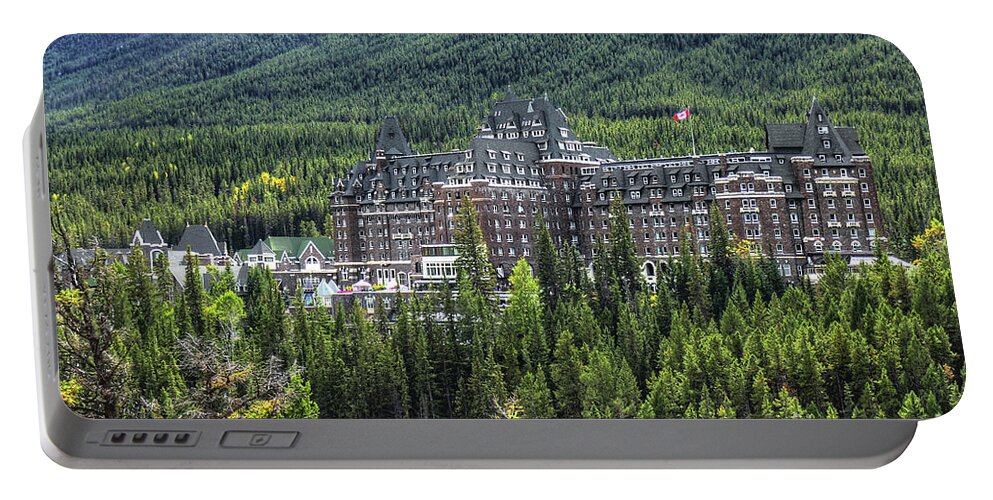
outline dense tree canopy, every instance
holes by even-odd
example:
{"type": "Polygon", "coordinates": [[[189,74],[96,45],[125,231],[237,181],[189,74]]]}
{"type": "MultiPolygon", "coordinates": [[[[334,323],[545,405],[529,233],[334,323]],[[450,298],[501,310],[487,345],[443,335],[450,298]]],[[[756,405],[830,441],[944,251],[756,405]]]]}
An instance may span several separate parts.
{"type": "MultiPolygon", "coordinates": [[[[571,282],[567,272],[557,275],[564,292],[552,302],[536,276],[548,275],[520,260],[511,273],[508,301],[501,307],[494,291],[470,279],[477,263],[467,259],[460,263],[455,287],[397,296],[390,310],[380,300],[371,316],[363,305],[307,308],[301,298],[283,297],[265,268],[253,268],[245,299],[225,288],[230,270],[211,270],[217,277],[208,291],[188,280],[184,293],[168,293],[162,277],[135,251],[127,266],[111,261],[100,249],[86,265],[70,259],[59,267],[57,301],[63,398],[75,411],[95,417],[322,418],[927,418],[949,411],[960,398],[965,372],[943,229],[937,220],[912,242],[922,257],[909,269],[884,260],[852,270],[843,259],[831,256],[818,282],[788,286],[761,258],[731,252],[736,242],[728,240],[721,259],[707,260],[689,250],[665,269],[655,291],[642,283],[623,293],[616,276],[627,267],[624,239],[602,243],[605,258],[597,275],[610,281],[609,287],[571,282]]],[[[567,270],[574,258],[569,248],[555,249],[544,265],[567,270]]],[[[70,247],[74,238],[61,222],[60,206],[56,204],[56,249],[70,247]]],[[[466,245],[483,245],[471,237],[479,228],[457,227],[466,245]]],[[[459,226],[477,224],[473,219],[459,216],[459,226]]],[[[467,202],[460,215],[473,210],[467,202]]]]}
{"type": "Polygon", "coordinates": [[[668,117],[683,105],[693,107],[698,150],[710,152],[764,148],[764,123],[801,122],[813,96],[826,107],[835,123],[857,127],[863,147],[873,158],[883,210],[896,252],[911,258],[917,255],[909,240],[941,216],[921,86],[913,67],[895,47],[877,37],[857,35],[360,35],[333,36],[293,35],[80,35],[57,39],[45,56],[45,93],[52,192],[64,195],[69,226],[109,247],[124,246],[143,217],[151,217],[173,243],[187,223],[206,223],[232,248],[242,248],[272,234],[296,235],[305,220],[316,224],[310,230],[325,231],[330,180],[372,150],[379,121],[386,115],[397,115],[417,150],[428,152],[465,146],[490,105],[509,85],[519,95],[547,95],[567,113],[578,136],[608,146],[623,158],[686,154],[690,149],[688,134],[668,117]]]}

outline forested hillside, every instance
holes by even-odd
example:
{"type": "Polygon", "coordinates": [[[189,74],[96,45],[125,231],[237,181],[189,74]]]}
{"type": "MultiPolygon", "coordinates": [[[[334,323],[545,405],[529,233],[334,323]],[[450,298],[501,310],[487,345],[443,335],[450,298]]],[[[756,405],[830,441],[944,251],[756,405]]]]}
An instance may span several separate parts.
{"type": "MultiPolygon", "coordinates": [[[[616,200],[606,243],[599,240],[592,281],[575,246],[556,249],[546,226],[539,223],[534,270],[522,258],[511,273],[509,305],[500,309],[492,292],[493,273],[473,205],[466,198],[456,218],[457,276],[456,286],[418,294],[395,294],[392,311],[380,304],[371,316],[358,299],[353,307],[305,307],[301,294],[288,304],[271,271],[261,266],[251,268],[246,294],[236,294],[232,269],[210,269],[212,286],[204,290],[195,265],[186,268],[186,288],[176,288],[163,255],[151,267],[137,248],[125,264],[98,257],[84,264],[69,259],[56,273],[61,395],[70,408],[87,417],[126,418],[929,418],[948,412],[960,399],[965,369],[943,228],[936,221],[912,243],[923,258],[910,270],[884,259],[852,271],[843,259],[831,256],[818,285],[786,286],[773,260],[740,253],[714,206],[710,258],[695,255],[686,234],[680,238],[683,247],[654,292],[643,282],[623,206],[616,200]]],[[[57,253],[73,243],[57,199],[54,230],[57,253]]]]}
{"type": "Polygon", "coordinates": [[[416,150],[431,151],[464,146],[491,102],[509,86],[519,95],[544,95],[564,109],[580,137],[606,145],[623,158],[683,154],[690,150],[688,134],[668,117],[683,105],[693,106],[698,150],[712,152],[764,147],[763,125],[768,122],[799,122],[815,95],[837,124],[856,126],[875,165],[881,200],[895,249],[905,256],[916,256],[910,239],[941,213],[919,79],[908,61],[891,44],[870,36],[642,35],[534,35],[164,36],[82,35],[57,39],[46,54],[44,71],[52,192],[61,195],[69,223],[83,238],[97,237],[104,246],[122,246],[143,217],[151,217],[173,242],[187,222],[208,223],[234,249],[272,233],[294,234],[303,219],[324,225],[330,178],[370,151],[378,122],[387,114],[397,114],[416,150]]]}

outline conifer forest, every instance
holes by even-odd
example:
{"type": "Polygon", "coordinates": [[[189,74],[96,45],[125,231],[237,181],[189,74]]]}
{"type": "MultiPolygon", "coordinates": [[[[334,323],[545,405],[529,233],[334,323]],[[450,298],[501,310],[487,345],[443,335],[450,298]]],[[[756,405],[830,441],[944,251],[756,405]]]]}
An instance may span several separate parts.
{"type": "MultiPolygon", "coordinates": [[[[49,47],[44,66],[54,254],[63,258],[54,266],[62,398],[79,415],[101,418],[926,418],[947,413],[961,397],[966,372],[921,84],[910,62],[885,39],[858,35],[82,35],[60,38],[49,47]],[[205,224],[231,249],[248,248],[261,238],[316,233],[332,237],[329,199],[333,179],[370,153],[381,118],[396,114],[415,150],[444,151],[465,146],[489,107],[510,86],[517,95],[549,95],[566,113],[577,134],[627,158],[688,154],[691,139],[670,115],[688,105],[694,110],[696,149],[712,152],[764,149],[764,124],[800,122],[813,96],[831,110],[834,123],[855,126],[873,163],[888,239],[875,262],[855,267],[829,255],[820,279],[787,281],[773,260],[743,251],[712,204],[709,254],[701,257],[688,243],[662,272],[655,287],[644,282],[629,225],[612,222],[589,271],[577,247],[556,245],[543,224],[536,235],[531,265],[522,258],[510,273],[506,301],[496,300],[493,273],[474,206],[464,202],[455,217],[456,280],[427,292],[390,294],[391,307],[314,307],[284,292],[266,267],[250,268],[246,290],[238,290],[231,268],[209,268],[209,287],[190,264],[184,287],[178,286],[163,255],[151,262],[136,248],[123,260],[109,257],[104,249],[126,247],[144,218],[153,219],[167,241],[176,242],[188,223],[205,224]],[[80,247],[95,252],[87,261],[71,258],[80,247]],[[887,252],[913,264],[906,268],[884,257],[887,252]]],[[[627,221],[620,202],[611,221],[627,221]]]]}

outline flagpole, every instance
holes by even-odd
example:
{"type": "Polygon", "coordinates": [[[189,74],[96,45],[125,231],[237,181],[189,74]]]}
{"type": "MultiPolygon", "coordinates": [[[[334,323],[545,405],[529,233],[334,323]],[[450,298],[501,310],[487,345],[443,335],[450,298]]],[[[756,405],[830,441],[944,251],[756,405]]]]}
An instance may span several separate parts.
{"type": "Polygon", "coordinates": [[[694,157],[697,155],[695,145],[695,137],[694,133],[692,117],[693,113],[688,106],[686,108],[688,112],[688,118],[690,126],[691,132],[692,153],[694,157]]]}

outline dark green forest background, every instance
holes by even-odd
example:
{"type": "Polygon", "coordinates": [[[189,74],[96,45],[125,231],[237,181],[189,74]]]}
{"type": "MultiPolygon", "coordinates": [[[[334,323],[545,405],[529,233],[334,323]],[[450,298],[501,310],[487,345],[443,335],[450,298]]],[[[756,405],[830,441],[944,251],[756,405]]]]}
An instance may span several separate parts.
{"type": "Polygon", "coordinates": [[[684,105],[693,106],[699,151],[763,149],[765,122],[801,122],[813,96],[823,103],[834,123],[858,127],[865,150],[872,156],[892,247],[905,257],[916,257],[909,240],[941,215],[921,86],[913,67],[898,49],[880,38],[858,35],[349,35],[79,35],[58,39],[47,52],[44,66],[51,190],[65,198],[68,219],[79,233],[108,247],[125,245],[142,218],[151,217],[174,243],[187,222],[206,223],[234,249],[271,234],[295,235],[302,220],[313,220],[323,230],[331,179],[371,150],[379,121],[388,114],[398,115],[416,149],[424,152],[464,147],[492,101],[510,87],[519,96],[547,95],[565,111],[580,137],[602,143],[624,158],[687,154],[690,137],[669,116],[684,105]],[[262,180],[262,172],[288,180],[284,190],[262,180]]]}

